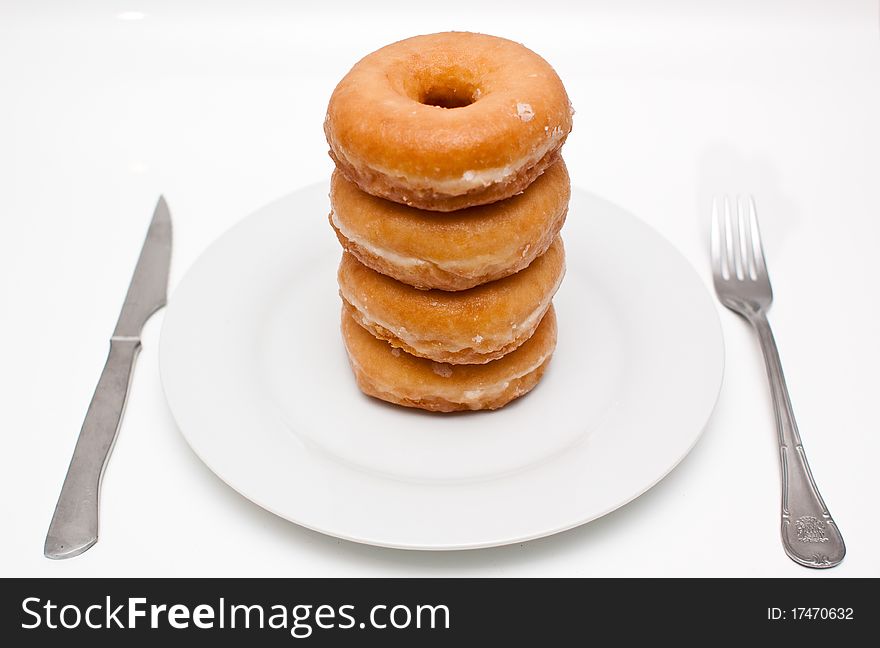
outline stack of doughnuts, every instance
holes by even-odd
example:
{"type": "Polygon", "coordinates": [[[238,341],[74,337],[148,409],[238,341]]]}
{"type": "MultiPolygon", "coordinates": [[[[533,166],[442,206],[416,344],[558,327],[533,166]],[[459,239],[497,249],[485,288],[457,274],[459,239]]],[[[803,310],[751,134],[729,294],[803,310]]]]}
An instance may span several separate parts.
{"type": "Polygon", "coordinates": [[[556,346],[556,317],[551,303],[564,275],[565,255],[559,232],[566,218],[570,193],[569,177],[559,151],[572,127],[572,109],[560,78],[544,59],[518,43],[482,34],[454,32],[414,37],[385,47],[361,59],[334,89],[323,127],[336,168],[331,179],[329,220],[344,250],[338,276],[342,307],[342,334],[357,384],[364,393],[392,403],[434,411],[496,409],[531,390],[541,378],[556,346]]]}

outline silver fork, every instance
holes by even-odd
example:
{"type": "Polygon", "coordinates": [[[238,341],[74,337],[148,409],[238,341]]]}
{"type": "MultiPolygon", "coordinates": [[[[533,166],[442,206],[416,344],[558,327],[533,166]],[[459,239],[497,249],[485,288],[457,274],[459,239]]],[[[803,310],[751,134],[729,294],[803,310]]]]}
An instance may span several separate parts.
{"type": "Polygon", "coordinates": [[[746,199],[737,198],[735,205],[725,196],[713,201],[712,214],[711,245],[714,284],[718,298],[724,306],[744,317],[757,331],[765,361],[774,405],[778,436],[782,485],[781,535],[786,554],[800,565],[816,568],[829,568],[838,565],[846,555],[844,541],[821,496],[812,476],[794,417],[778,351],[766,314],[772,302],[772,292],[763,252],[754,199],[750,196],[746,199]]]}

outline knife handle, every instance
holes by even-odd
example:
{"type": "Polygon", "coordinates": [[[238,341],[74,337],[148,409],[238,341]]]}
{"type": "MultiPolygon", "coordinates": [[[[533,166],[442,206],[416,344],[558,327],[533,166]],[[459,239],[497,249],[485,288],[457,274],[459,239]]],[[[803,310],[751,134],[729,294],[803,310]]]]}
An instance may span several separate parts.
{"type": "Polygon", "coordinates": [[[139,338],[115,337],[111,339],[109,354],[89,407],[66,475],[45,542],[44,555],[52,559],[71,558],[84,552],[97,542],[99,498],[102,476],[120,426],[134,365],[140,346],[139,338]]]}

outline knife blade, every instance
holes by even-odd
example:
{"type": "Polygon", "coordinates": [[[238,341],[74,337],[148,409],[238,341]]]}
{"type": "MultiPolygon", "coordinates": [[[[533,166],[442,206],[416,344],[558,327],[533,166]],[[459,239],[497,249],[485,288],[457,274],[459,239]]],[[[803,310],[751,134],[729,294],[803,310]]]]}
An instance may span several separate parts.
{"type": "Polygon", "coordinates": [[[92,547],[98,540],[99,500],[102,477],[121,423],[136,358],[141,345],[140,336],[143,325],[158,310],[166,304],[172,244],[172,232],[170,212],[164,197],[160,195],[114,331],[110,341],[110,351],[84,420],[45,541],[44,554],[47,558],[60,559],[75,557],[92,547]]]}

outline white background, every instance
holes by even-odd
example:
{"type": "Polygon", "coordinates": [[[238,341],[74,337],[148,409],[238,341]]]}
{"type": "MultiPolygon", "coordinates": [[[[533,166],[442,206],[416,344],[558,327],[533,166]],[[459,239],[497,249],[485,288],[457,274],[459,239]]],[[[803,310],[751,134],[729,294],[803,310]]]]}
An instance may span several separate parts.
{"type": "Polygon", "coordinates": [[[880,16],[876,1],[723,2],[420,2],[245,3],[122,2],[0,3],[0,487],[0,573],[4,576],[135,575],[398,576],[434,575],[523,576],[689,575],[878,576],[880,430],[877,423],[880,312],[877,261],[880,238],[880,16]],[[156,360],[162,313],[146,326],[126,418],[103,483],[101,542],[80,558],[54,563],[41,557],[44,536],[87,404],[103,364],[109,338],[156,198],[161,191],[171,203],[175,232],[171,290],[204,248],[223,231],[264,203],[330,175],[321,121],[333,86],[359,57],[395,39],[449,29],[483,31],[522,41],[557,67],[578,113],[565,153],[574,183],[622,206],[652,225],[676,245],[710,286],[707,245],[709,201],[718,192],[752,192],[758,203],[776,298],[771,314],[812,470],[849,546],[844,565],[828,572],[807,571],[784,557],[778,535],[779,482],[775,433],[762,361],[752,332],[730,312],[721,313],[727,348],[725,384],[714,416],[696,448],[670,476],[632,504],[584,527],[547,539],[498,549],[430,554],[360,546],[302,529],[256,507],[229,489],[198,461],[178,433],[162,395],[156,360]]]}

